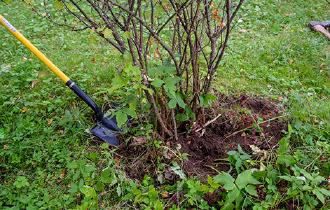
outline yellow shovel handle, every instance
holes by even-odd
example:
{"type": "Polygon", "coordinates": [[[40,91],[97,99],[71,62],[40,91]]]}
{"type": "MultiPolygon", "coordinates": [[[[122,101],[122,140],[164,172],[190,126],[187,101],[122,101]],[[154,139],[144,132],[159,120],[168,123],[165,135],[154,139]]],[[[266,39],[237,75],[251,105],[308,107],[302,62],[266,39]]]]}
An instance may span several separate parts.
{"type": "Polygon", "coordinates": [[[68,76],[67,76],[57,67],[41,52],[28,40],[17,30],[2,16],[0,14],[0,24],[2,25],[14,36],[24,45],[35,55],[46,65],[48,66],[50,70],[58,76],[62,81],[66,83],[70,80],[68,76]]]}

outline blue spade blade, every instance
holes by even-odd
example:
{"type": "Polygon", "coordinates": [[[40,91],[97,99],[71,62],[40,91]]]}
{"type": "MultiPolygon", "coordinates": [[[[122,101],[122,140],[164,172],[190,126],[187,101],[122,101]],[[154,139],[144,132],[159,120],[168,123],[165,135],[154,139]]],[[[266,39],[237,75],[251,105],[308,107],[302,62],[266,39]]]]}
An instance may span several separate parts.
{"type": "Polygon", "coordinates": [[[99,138],[104,141],[114,146],[118,146],[119,145],[119,141],[117,137],[118,132],[115,131],[108,128],[101,124],[97,124],[96,126],[91,129],[91,133],[99,138]]]}

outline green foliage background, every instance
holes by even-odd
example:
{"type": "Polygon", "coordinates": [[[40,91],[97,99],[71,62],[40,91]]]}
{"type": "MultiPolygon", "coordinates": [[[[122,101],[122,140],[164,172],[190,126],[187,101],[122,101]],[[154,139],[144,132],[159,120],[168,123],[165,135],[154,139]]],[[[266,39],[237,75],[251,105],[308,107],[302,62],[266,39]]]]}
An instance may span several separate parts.
{"type": "MultiPolygon", "coordinates": [[[[0,29],[0,189],[0,208],[23,209],[94,208],[99,207],[128,208],[134,205],[143,208],[161,209],[172,203],[161,199],[165,192],[172,194],[183,192],[186,199],[180,204],[181,208],[192,206],[205,209],[212,208],[204,199],[203,194],[215,191],[221,186],[221,199],[215,208],[221,207],[230,209],[244,205],[260,209],[281,205],[292,198],[300,199],[305,209],[325,206],[329,194],[317,183],[330,174],[330,99],[330,50],[328,42],[324,37],[309,30],[306,26],[310,20],[324,20],[329,17],[329,4],[325,1],[304,0],[300,1],[289,1],[282,0],[264,1],[258,0],[246,2],[240,14],[241,21],[238,25],[224,60],[225,65],[218,73],[215,89],[228,94],[246,93],[250,95],[260,95],[280,99],[287,108],[292,128],[271,161],[266,163],[265,173],[251,175],[253,164],[244,161],[244,167],[238,176],[222,173],[204,183],[194,179],[184,179],[174,184],[155,187],[152,179],[147,177],[141,184],[126,178],[122,169],[115,164],[112,151],[104,144],[96,145],[85,129],[92,126],[91,111],[20,44],[3,29],[0,29]],[[276,192],[276,183],[285,179],[289,184],[284,198],[276,192]],[[256,187],[261,184],[270,198],[261,200],[255,196],[256,187]],[[243,176],[248,176],[249,183],[242,183],[238,181],[243,176]]],[[[20,1],[16,1],[9,5],[0,3],[0,13],[4,16],[62,69],[75,80],[100,103],[113,99],[115,96],[106,94],[114,81],[117,66],[122,65],[122,58],[118,55],[93,34],[87,31],[76,33],[55,26],[35,14],[20,1]]]]}

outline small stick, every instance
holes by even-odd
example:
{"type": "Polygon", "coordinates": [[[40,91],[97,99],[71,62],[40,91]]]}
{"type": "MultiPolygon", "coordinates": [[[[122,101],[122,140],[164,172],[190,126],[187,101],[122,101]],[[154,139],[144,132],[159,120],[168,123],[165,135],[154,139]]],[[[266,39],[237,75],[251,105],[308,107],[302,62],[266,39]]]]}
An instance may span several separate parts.
{"type": "MultiPolygon", "coordinates": [[[[233,134],[231,134],[227,136],[226,136],[224,140],[228,139],[228,138],[233,136],[244,131],[249,129],[253,127],[253,125],[249,126],[245,128],[232,133],[233,134]]],[[[267,122],[270,122],[277,119],[285,117],[287,115],[280,115],[282,116],[278,116],[267,120],[262,122],[256,124],[260,125],[267,122]]]]}
{"type": "Polygon", "coordinates": [[[175,116],[174,109],[171,109],[171,112],[173,123],[174,134],[175,140],[178,140],[178,136],[177,127],[175,116]]]}
{"type": "Polygon", "coordinates": [[[221,172],[215,168],[214,167],[210,165],[206,165],[206,166],[215,171],[219,174],[221,172]]]}
{"type": "Polygon", "coordinates": [[[222,114],[218,114],[214,119],[210,120],[203,125],[202,128],[197,129],[196,132],[198,132],[204,129],[206,129],[204,128],[211,124],[218,119],[221,115],[222,114]]]}

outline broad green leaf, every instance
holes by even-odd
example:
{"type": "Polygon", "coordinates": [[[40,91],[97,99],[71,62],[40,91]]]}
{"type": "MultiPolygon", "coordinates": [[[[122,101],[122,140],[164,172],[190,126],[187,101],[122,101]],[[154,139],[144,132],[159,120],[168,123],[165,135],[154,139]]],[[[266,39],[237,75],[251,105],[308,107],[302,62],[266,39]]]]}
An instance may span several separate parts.
{"type": "Polygon", "coordinates": [[[99,154],[100,153],[92,152],[90,154],[89,152],[86,156],[87,158],[95,162],[98,160],[99,154]]]}
{"type": "Polygon", "coordinates": [[[265,210],[265,208],[259,203],[254,203],[254,205],[252,209],[253,210],[265,210]]]}
{"type": "Polygon", "coordinates": [[[315,179],[310,175],[312,174],[309,173],[305,170],[301,168],[300,167],[300,171],[307,179],[311,180],[315,179]]]}
{"type": "Polygon", "coordinates": [[[176,77],[168,77],[164,79],[164,88],[167,93],[168,96],[172,98],[175,97],[176,88],[176,84],[180,81],[180,78],[176,77]]]}
{"type": "Polygon", "coordinates": [[[130,62],[131,57],[130,54],[127,54],[128,60],[124,61],[127,62],[128,62],[128,63],[123,70],[123,71],[127,77],[128,76],[132,81],[132,78],[138,78],[136,79],[140,80],[140,68],[136,67],[138,66],[133,66],[130,62]]]}
{"type": "Polygon", "coordinates": [[[277,161],[276,160],[277,164],[289,166],[292,166],[295,162],[296,164],[296,162],[293,156],[289,155],[279,155],[277,161]]]}
{"type": "Polygon", "coordinates": [[[30,186],[30,185],[27,178],[24,176],[18,176],[16,179],[16,180],[13,184],[16,188],[20,189],[21,188],[30,186]]]}
{"type": "Polygon", "coordinates": [[[245,187],[245,191],[251,195],[254,196],[258,196],[257,192],[256,187],[255,185],[248,185],[245,187]]]}
{"type": "Polygon", "coordinates": [[[69,190],[70,193],[75,193],[79,191],[79,185],[75,183],[73,184],[72,184],[70,189],[69,190]]]}
{"type": "Polygon", "coordinates": [[[135,107],[131,107],[129,108],[128,108],[124,110],[128,116],[135,118],[137,118],[137,114],[134,108],[135,107]]]}
{"type": "Polygon", "coordinates": [[[168,75],[172,75],[176,73],[176,68],[173,66],[164,66],[163,71],[164,73],[168,75]]]}
{"type": "Polygon", "coordinates": [[[325,203],[325,198],[323,194],[317,189],[314,189],[313,191],[313,195],[314,193],[318,199],[323,203],[325,203]]]}
{"type": "Polygon", "coordinates": [[[321,189],[323,188],[319,189],[322,194],[328,197],[330,197],[330,191],[325,189],[321,189]]]}
{"type": "Polygon", "coordinates": [[[159,88],[164,84],[164,81],[158,78],[156,79],[151,83],[154,87],[159,88]]]}
{"type": "Polygon", "coordinates": [[[293,181],[292,177],[288,176],[280,176],[278,177],[287,181],[292,182],[293,181]]]}
{"type": "Polygon", "coordinates": [[[189,120],[189,116],[185,113],[179,113],[176,115],[176,119],[180,122],[183,122],[189,120]]]}
{"type": "Polygon", "coordinates": [[[111,172],[109,168],[105,168],[107,169],[104,169],[101,173],[100,179],[102,183],[108,184],[112,182],[113,181],[111,176],[111,172]]]}
{"type": "Polygon", "coordinates": [[[168,102],[168,105],[170,109],[174,109],[176,106],[177,102],[174,98],[172,99],[168,102]]]}
{"type": "Polygon", "coordinates": [[[163,76],[163,72],[161,71],[159,67],[155,66],[151,67],[149,67],[148,70],[148,75],[152,78],[161,78],[163,76]]]}
{"type": "Polygon", "coordinates": [[[121,127],[126,124],[127,120],[128,119],[127,114],[122,111],[117,111],[115,115],[116,115],[116,119],[119,127],[121,127]]]}
{"type": "Polygon", "coordinates": [[[208,107],[212,105],[212,104],[217,98],[216,96],[209,93],[208,94],[204,94],[200,96],[199,97],[200,103],[202,107],[208,107]]]}
{"type": "Polygon", "coordinates": [[[283,138],[279,141],[279,145],[278,154],[287,154],[289,149],[289,140],[287,138],[283,138]]]}
{"type": "Polygon", "coordinates": [[[71,161],[73,162],[69,162],[67,165],[68,168],[71,169],[77,169],[79,167],[79,163],[76,161],[71,161]]]}
{"type": "Polygon", "coordinates": [[[309,191],[313,189],[312,187],[308,185],[304,185],[301,189],[304,191],[309,191]]]}
{"type": "Polygon", "coordinates": [[[181,94],[176,94],[176,100],[178,104],[181,108],[185,108],[186,106],[185,102],[183,100],[180,95],[181,94]]]}
{"type": "Polygon", "coordinates": [[[163,210],[164,208],[162,203],[158,200],[155,202],[154,209],[157,210],[163,210]]]}
{"type": "Polygon", "coordinates": [[[108,184],[108,186],[112,186],[116,184],[118,181],[118,179],[115,173],[113,173],[112,168],[108,168],[104,169],[101,173],[101,181],[106,184],[108,184]]]}
{"type": "Polygon", "coordinates": [[[166,77],[164,81],[166,85],[166,86],[171,87],[175,87],[175,86],[180,80],[179,78],[175,77],[166,77]]]}
{"type": "Polygon", "coordinates": [[[228,192],[227,196],[226,197],[225,203],[231,203],[240,197],[241,193],[239,189],[235,186],[235,188],[228,192]]]}
{"type": "Polygon", "coordinates": [[[235,179],[228,173],[224,172],[222,172],[213,178],[215,183],[219,183],[219,184],[223,185],[224,189],[229,190],[233,190],[235,188],[235,184],[234,183],[235,179]]]}
{"type": "MultiPolygon", "coordinates": [[[[289,151],[289,138],[290,134],[289,133],[288,135],[280,140],[279,143],[278,155],[277,164],[281,164],[283,165],[290,166],[294,164],[295,163],[295,159],[290,155],[288,155],[289,151]]],[[[291,127],[289,124],[289,128],[291,127]]],[[[290,133],[290,131],[288,132],[290,133]]]]}
{"type": "Polygon", "coordinates": [[[126,82],[123,80],[121,76],[117,75],[112,79],[111,83],[111,87],[109,91],[110,92],[112,92],[123,87],[124,85],[125,87],[126,82]]]}
{"type": "Polygon", "coordinates": [[[325,195],[330,197],[330,191],[325,189],[319,189],[319,191],[323,193],[325,195]]]}
{"type": "Polygon", "coordinates": [[[102,181],[97,181],[97,183],[95,185],[95,189],[97,192],[101,192],[104,191],[104,187],[105,187],[104,183],[100,182],[102,181]]]}
{"type": "Polygon", "coordinates": [[[151,187],[148,192],[147,194],[149,198],[151,201],[155,201],[158,197],[158,194],[155,188],[153,187],[151,187]]]}
{"type": "Polygon", "coordinates": [[[81,171],[81,172],[85,178],[88,177],[88,179],[95,170],[96,172],[96,168],[95,166],[90,164],[85,164],[87,165],[80,165],[81,171]]]}
{"type": "Polygon", "coordinates": [[[182,179],[186,179],[186,175],[185,174],[181,168],[177,163],[173,163],[173,167],[172,165],[171,168],[175,174],[176,174],[182,179]]]}
{"type": "Polygon", "coordinates": [[[107,143],[102,143],[101,146],[102,149],[109,149],[109,146],[111,146],[107,143]]]}
{"type": "Polygon", "coordinates": [[[91,198],[95,198],[97,197],[97,193],[96,193],[95,189],[89,186],[84,185],[84,186],[81,187],[80,191],[87,197],[91,198]]]}
{"type": "Polygon", "coordinates": [[[253,177],[252,174],[253,173],[252,170],[247,170],[245,171],[244,171],[237,176],[237,178],[235,182],[239,189],[243,189],[244,188],[249,184],[256,185],[261,183],[253,177]]]}
{"type": "Polygon", "coordinates": [[[229,203],[225,203],[225,205],[220,209],[223,210],[231,210],[235,209],[235,205],[231,202],[232,203],[227,202],[229,203]]]}

